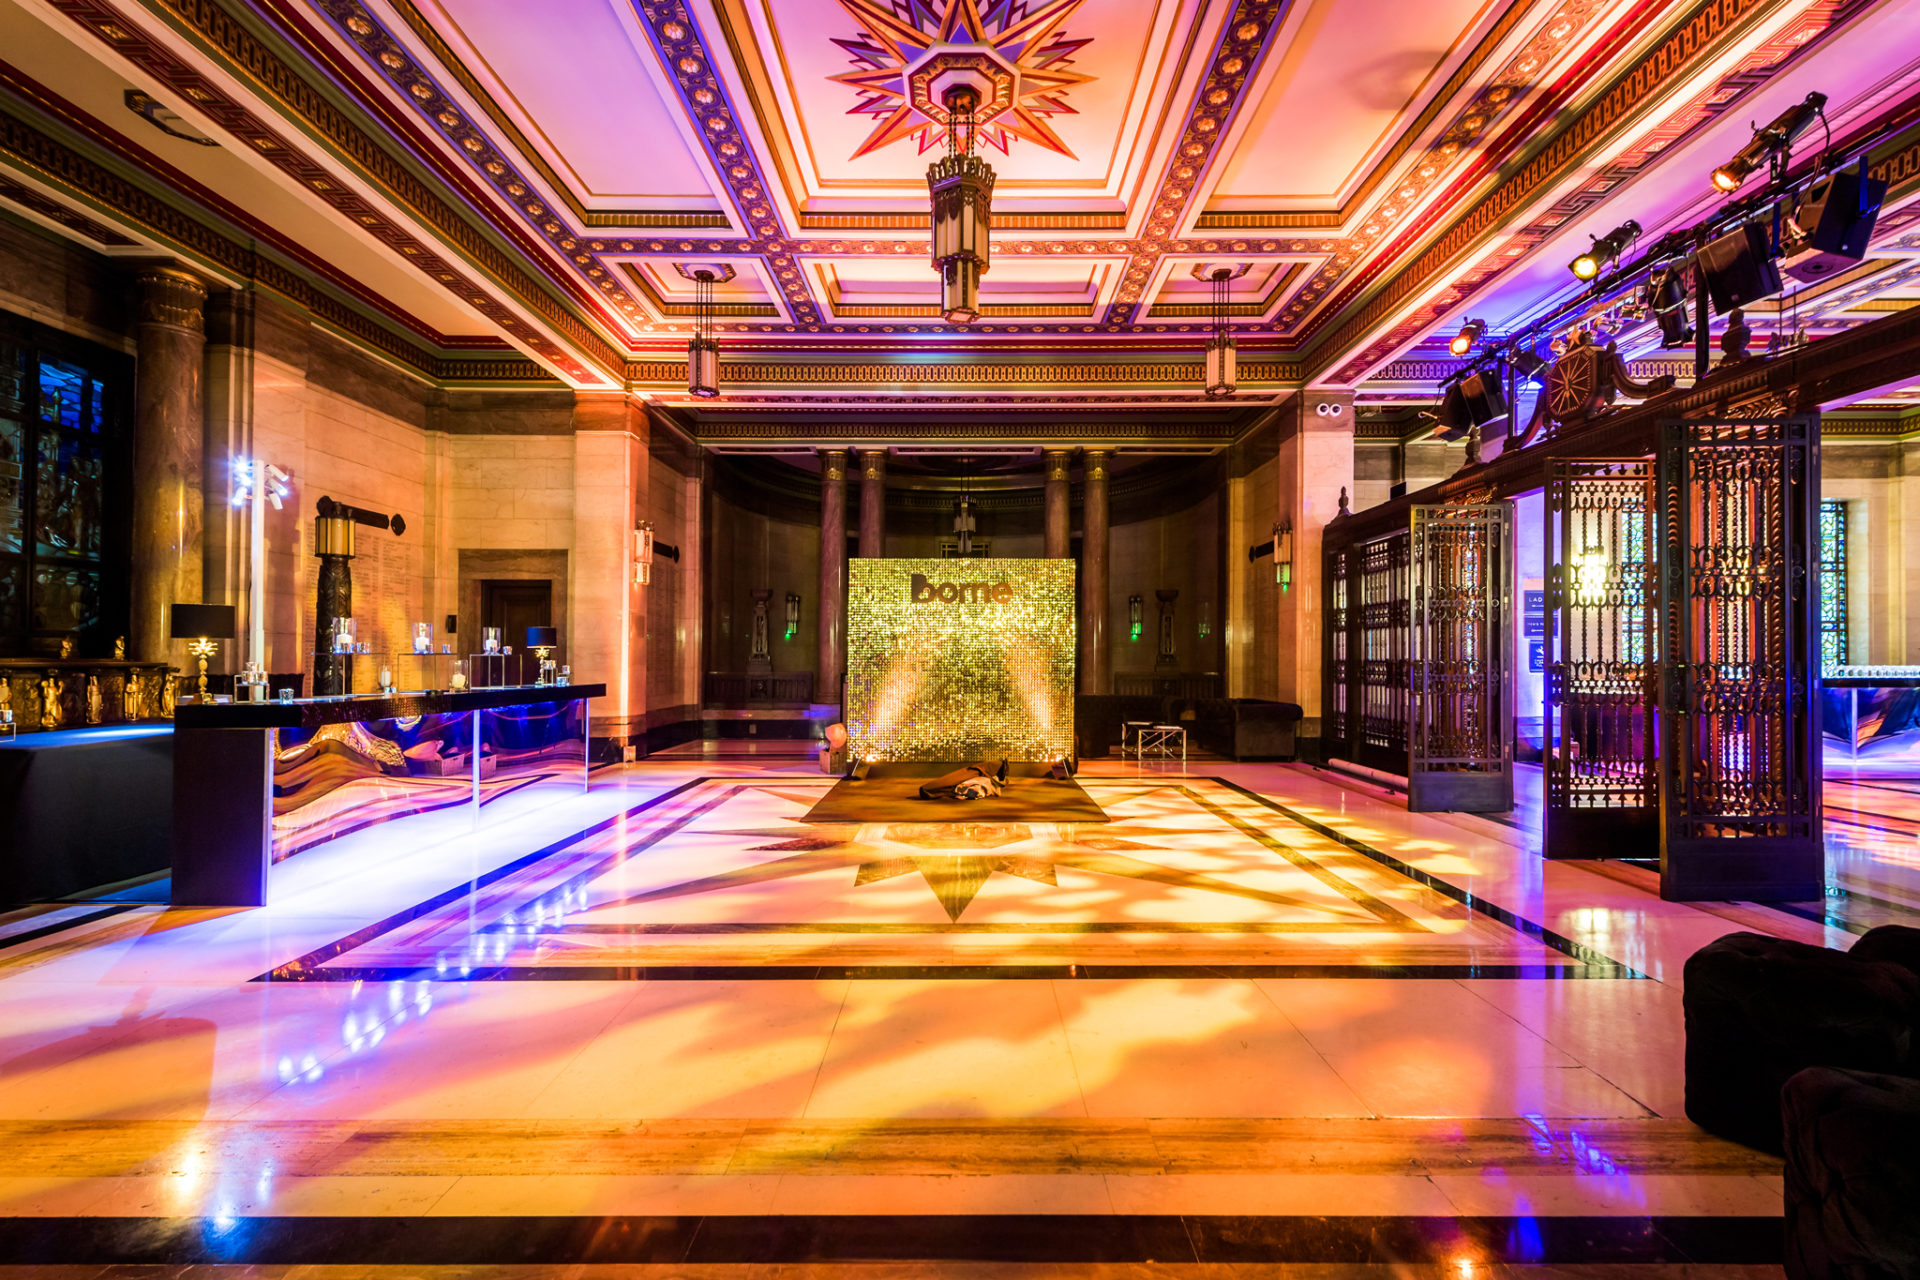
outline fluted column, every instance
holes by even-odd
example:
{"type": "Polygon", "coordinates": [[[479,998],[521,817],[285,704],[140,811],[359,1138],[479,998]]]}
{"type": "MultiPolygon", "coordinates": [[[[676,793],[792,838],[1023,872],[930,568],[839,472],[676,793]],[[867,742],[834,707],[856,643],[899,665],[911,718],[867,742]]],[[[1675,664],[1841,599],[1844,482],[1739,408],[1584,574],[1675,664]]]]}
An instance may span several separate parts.
{"type": "Polygon", "coordinates": [[[814,696],[816,703],[835,705],[840,703],[840,681],[844,660],[844,624],[846,568],[846,470],[849,451],[842,449],[820,450],[821,476],[820,575],[818,613],[819,621],[819,643],[814,696]]]}
{"type": "Polygon", "coordinates": [[[1109,533],[1108,484],[1109,449],[1089,449],[1084,452],[1083,531],[1080,570],[1079,672],[1081,693],[1104,694],[1111,691],[1111,657],[1108,630],[1108,555],[1109,533]]]}
{"type": "Polygon", "coordinates": [[[170,267],[151,267],[137,274],[137,320],[136,417],[134,447],[130,633],[134,657],[148,661],[173,659],[168,613],[175,602],[201,602],[204,507],[202,371],[205,345],[206,284],[188,272],[170,267]]]}
{"type": "Polygon", "coordinates": [[[1066,558],[1070,553],[1070,482],[1071,450],[1046,450],[1043,455],[1045,481],[1044,496],[1044,534],[1043,555],[1048,558],[1066,558]]]}
{"type": "Polygon", "coordinates": [[[860,557],[876,558],[885,556],[885,483],[886,449],[861,450],[860,557]]]}

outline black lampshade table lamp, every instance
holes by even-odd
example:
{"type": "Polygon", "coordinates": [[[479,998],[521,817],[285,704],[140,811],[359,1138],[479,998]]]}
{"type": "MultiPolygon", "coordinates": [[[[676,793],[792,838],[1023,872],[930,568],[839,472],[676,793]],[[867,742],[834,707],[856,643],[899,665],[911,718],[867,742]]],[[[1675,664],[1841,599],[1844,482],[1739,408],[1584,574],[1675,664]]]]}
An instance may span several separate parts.
{"type": "Polygon", "coordinates": [[[197,699],[202,702],[208,701],[208,660],[218,652],[218,641],[235,637],[236,611],[232,605],[190,604],[176,604],[171,607],[171,638],[189,640],[188,652],[198,659],[197,699]]]}
{"type": "Polygon", "coordinates": [[[550,667],[553,651],[558,642],[557,629],[551,626],[529,626],[526,633],[526,646],[536,655],[539,665],[536,683],[542,685],[548,683],[547,674],[550,667]]]}

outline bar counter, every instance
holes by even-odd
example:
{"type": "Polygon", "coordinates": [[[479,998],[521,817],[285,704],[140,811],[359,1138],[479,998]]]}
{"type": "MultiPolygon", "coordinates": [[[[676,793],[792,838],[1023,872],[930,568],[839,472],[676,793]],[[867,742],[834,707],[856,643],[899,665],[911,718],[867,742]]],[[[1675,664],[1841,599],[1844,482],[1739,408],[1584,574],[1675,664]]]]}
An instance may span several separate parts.
{"type": "Polygon", "coordinates": [[[1900,741],[1912,742],[1920,732],[1920,668],[1909,666],[1853,666],[1836,668],[1821,676],[1823,733],[1845,744],[1850,756],[1857,757],[1863,747],[1888,745],[1900,741]]]}
{"type": "Polygon", "coordinates": [[[537,782],[575,779],[587,786],[587,700],[605,695],[605,685],[483,687],[459,692],[406,692],[249,703],[182,704],[175,713],[172,903],[197,906],[264,906],[273,865],[366,826],[457,805],[474,807],[537,782]]]}

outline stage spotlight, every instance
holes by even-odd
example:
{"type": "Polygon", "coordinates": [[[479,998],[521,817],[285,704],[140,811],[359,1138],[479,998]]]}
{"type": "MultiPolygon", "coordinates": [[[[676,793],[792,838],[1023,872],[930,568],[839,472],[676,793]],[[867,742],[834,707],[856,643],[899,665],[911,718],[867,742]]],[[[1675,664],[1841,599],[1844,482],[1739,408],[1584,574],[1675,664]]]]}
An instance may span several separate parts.
{"type": "Polygon", "coordinates": [[[1636,220],[1629,219],[1603,237],[1596,238],[1589,250],[1579,255],[1569,263],[1569,268],[1578,280],[1590,281],[1596,278],[1607,264],[1617,261],[1624,248],[1643,232],[1636,220]]]}
{"type": "Polygon", "coordinates": [[[1511,354],[1510,362],[1520,378],[1531,383],[1539,383],[1541,373],[1548,364],[1529,347],[1520,347],[1511,354]]]}
{"type": "Polygon", "coordinates": [[[1864,259],[1887,188],[1886,181],[1870,178],[1864,156],[1856,168],[1826,176],[1810,184],[1791,218],[1785,222],[1782,233],[1783,273],[1808,284],[1825,279],[1864,259]]]}
{"type": "Polygon", "coordinates": [[[1693,340],[1694,331],[1689,321],[1687,307],[1687,285],[1681,270],[1677,265],[1668,265],[1649,278],[1644,295],[1645,305],[1653,312],[1661,331],[1663,348],[1683,347],[1693,340]]]}
{"type": "Polygon", "coordinates": [[[1484,321],[1470,318],[1449,343],[1451,353],[1456,356],[1463,356],[1470,352],[1475,344],[1485,332],[1486,326],[1484,321]]]}
{"type": "Polygon", "coordinates": [[[1782,280],[1770,254],[1768,229],[1764,223],[1754,220],[1702,246],[1697,255],[1698,266],[1705,276],[1708,293],[1715,313],[1723,315],[1781,292],[1782,280]]]}
{"type": "Polygon", "coordinates": [[[1719,190],[1730,193],[1738,189],[1750,174],[1764,163],[1784,156],[1793,141],[1821,116],[1827,96],[1818,92],[1810,92],[1805,99],[1784,111],[1763,129],[1755,129],[1751,141],[1734,157],[1713,171],[1712,184],[1719,190]]]}

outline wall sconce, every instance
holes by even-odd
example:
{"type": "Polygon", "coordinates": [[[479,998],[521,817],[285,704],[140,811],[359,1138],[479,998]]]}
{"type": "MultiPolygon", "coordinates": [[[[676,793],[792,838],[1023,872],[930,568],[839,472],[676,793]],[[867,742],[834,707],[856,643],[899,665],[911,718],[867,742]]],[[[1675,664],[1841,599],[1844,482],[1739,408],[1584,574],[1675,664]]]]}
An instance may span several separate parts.
{"type": "Polygon", "coordinates": [[[1143,604],[1141,595],[1136,594],[1129,596],[1129,605],[1130,639],[1136,642],[1141,638],[1143,626],[1143,604]]]}
{"type": "Polygon", "coordinates": [[[1290,589],[1293,567],[1293,530],[1290,522],[1276,523],[1274,529],[1274,550],[1275,580],[1283,592],[1290,589]]]}
{"type": "Polygon", "coordinates": [[[797,594],[790,592],[785,596],[785,640],[792,641],[797,634],[800,620],[801,597],[797,594]]]}
{"type": "Polygon", "coordinates": [[[634,530],[634,583],[638,586],[647,586],[651,579],[651,568],[654,558],[654,537],[650,522],[644,522],[634,530]]]}

